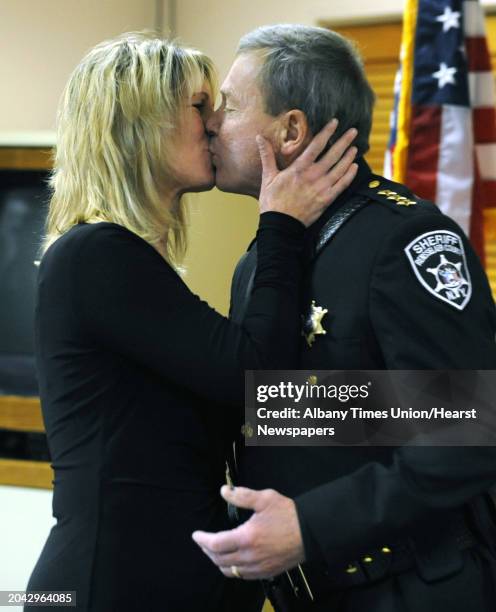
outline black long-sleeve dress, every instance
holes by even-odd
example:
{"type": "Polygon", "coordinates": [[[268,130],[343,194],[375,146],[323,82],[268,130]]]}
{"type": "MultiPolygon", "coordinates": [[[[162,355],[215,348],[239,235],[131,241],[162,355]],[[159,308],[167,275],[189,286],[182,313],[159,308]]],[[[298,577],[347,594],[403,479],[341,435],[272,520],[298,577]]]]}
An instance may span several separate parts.
{"type": "Polygon", "coordinates": [[[235,610],[226,601],[226,580],[190,538],[195,529],[214,531],[227,528],[225,506],[218,493],[223,480],[226,444],[233,427],[239,427],[244,391],[244,369],[291,367],[298,345],[299,321],[300,256],[304,225],[281,213],[264,213],[261,218],[258,234],[259,260],[253,295],[242,327],[221,316],[188,290],[180,277],[148,243],[122,227],[113,223],[81,224],[68,231],[46,253],[40,266],[36,326],[36,351],[42,406],[55,475],[53,509],[56,520],[27,587],[31,590],[76,590],[77,609],[98,612],[153,611],[182,612],[235,610]]]}

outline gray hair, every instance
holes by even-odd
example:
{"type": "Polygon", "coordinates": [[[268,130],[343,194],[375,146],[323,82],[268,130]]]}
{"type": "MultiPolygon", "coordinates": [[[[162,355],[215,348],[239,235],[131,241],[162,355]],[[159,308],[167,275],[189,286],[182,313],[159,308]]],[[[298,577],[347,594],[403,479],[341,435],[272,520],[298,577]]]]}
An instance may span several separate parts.
{"type": "Polygon", "coordinates": [[[365,75],[360,55],[351,42],[335,32],[324,28],[285,24],[261,27],[245,35],[240,40],[237,53],[261,52],[264,62],[259,74],[259,84],[264,100],[266,112],[274,116],[291,109],[299,109],[305,113],[311,130],[315,135],[333,116],[339,119],[339,127],[331,142],[335,140],[350,127],[354,127],[359,131],[354,143],[361,156],[369,149],[369,138],[372,120],[372,113],[375,96],[365,75]]]}

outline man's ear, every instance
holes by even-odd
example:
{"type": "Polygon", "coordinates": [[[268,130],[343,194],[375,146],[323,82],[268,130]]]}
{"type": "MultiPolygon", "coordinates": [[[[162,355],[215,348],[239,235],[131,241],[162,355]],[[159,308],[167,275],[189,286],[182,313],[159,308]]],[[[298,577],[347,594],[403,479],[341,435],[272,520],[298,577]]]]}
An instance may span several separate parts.
{"type": "Polygon", "coordinates": [[[310,131],[306,115],[302,110],[294,109],[285,113],[280,119],[279,144],[279,154],[287,164],[291,163],[303,150],[309,142],[311,138],[310,131]]]}

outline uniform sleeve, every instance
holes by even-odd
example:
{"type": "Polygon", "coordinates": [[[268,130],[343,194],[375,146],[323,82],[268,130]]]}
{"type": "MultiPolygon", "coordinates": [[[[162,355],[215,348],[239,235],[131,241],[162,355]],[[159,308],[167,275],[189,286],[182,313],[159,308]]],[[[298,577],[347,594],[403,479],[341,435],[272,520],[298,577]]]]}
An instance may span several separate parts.
{"type": "Polygon", "coordinates": [[[285,368],[293,364],[297,357],[299,326],[299,290],[301,278],[301,248],[305,226],[293,218],[279,213],[265,213],[261,216],[258,235],[260,254],[254,287],[243,326],[232,323],[191,293],[179,276],[150,245],[125,229],[110,224],[91,233],[78,250],[73,273],[75,309],[93,345],[130,359],[162,376],[164,380],[180,385],[207,399],[227,403],[242,403],[244,395],[244,373],[245,369],[285,368]]]}
{"type": "MultiPolygon", "coordinates": [[[[376,257],[370,284],[370,317],[388,369],[496,369],[495,324],[494,305],[486,278],[478,259],[456,224],[444,216],[429,214],[408,219],[394,230],[376,257]]],[[[324,562],[329,566],[350,562],[365,551],[385,545],[404,536],[412,525],[436,513],[459,507],[487,489],[496,482],[496,447],[403,446],[397,450],[390,465],[371,461],[353,473],[303,494],[295,500],[302,530],[307,560],[324,562]]]]}

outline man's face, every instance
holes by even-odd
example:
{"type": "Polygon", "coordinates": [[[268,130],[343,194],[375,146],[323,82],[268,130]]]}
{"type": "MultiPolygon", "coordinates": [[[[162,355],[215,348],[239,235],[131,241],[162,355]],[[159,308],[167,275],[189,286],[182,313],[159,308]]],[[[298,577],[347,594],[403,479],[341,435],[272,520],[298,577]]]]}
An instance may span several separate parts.
{"type": "Polygon", "coordinates": [[[223,191],[240,193],[258,197],[260,189],[262,169],[258,148],[255,138],[258,133],[271,141],[277,119],[265,113],[262,96],[257,83],[257,76],[263,60],[255,53],[246,53],[237,57],[221,87],[222,103],[219,109],[211,115],[207,123],[207,128],[211,136],[210,149],[213,155],[212,160],[216,173],[216,186],[223,191]]]}

